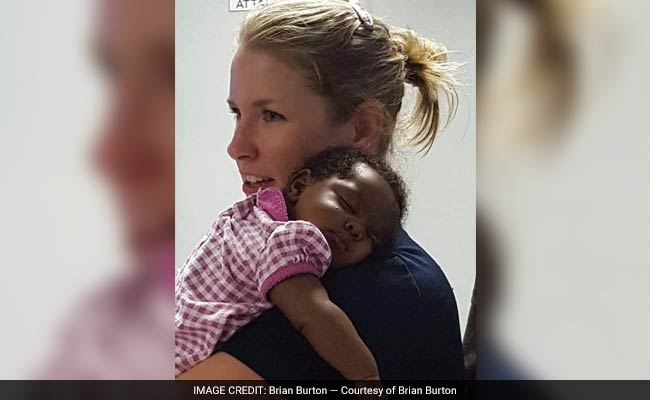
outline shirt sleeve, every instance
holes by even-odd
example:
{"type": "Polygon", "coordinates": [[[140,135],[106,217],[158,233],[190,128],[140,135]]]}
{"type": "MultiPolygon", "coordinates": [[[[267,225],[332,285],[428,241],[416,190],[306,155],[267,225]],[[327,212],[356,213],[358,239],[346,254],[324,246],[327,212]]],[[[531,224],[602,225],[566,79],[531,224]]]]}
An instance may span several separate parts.
{"type": "Polygon", "coordinates": [[[290,277],[302,274],[311,274],[321,278],[327,270],[331,257],[331,252],[328,244],[321,232],[313,224],[303,221],[290,221],[275,229],[268,239],[265,247],[260,254],[256,270],[256,277],[259,291],[265,298],[270,290],[280,282],[290,277]]]}

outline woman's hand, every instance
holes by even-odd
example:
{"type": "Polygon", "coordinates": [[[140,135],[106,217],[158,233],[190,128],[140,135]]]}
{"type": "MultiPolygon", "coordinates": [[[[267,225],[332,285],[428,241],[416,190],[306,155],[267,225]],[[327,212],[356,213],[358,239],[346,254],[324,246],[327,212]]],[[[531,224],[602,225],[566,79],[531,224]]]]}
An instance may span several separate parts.
{"type": "Polygon", "coordinates": [[[207,359],[203,361],[184,373],[175,378],[179,380],[262,380],[264,379],[237,359],[226,353],[222,352],[218,352],[207,359]]]}

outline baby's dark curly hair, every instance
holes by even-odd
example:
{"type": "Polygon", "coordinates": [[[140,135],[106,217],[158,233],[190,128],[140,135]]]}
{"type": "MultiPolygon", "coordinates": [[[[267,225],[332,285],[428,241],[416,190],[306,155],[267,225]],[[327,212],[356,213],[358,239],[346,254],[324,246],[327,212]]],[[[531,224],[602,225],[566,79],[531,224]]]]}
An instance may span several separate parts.
{"type": "Polygon", "coordinates": [[[399,210],[399,216],[400,222],[403,222],[407,213],[407,203],[408,199],[407,188],[401,177],[385,162],[353,146],[347,145],[330,147],[307,159],[300,169],[309,169],[313,178],[318,181],[335,176],[341,179],[349,179],[352,175],[354,165],[360,162],[366,164],[382,176],[387,182],[391,188],[395,197],[399,210]]]}

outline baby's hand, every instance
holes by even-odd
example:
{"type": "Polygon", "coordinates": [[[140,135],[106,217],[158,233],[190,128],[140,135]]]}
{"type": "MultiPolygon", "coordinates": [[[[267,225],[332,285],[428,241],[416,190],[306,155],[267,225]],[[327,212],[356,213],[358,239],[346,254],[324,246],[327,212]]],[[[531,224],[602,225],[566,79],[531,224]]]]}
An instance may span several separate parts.
{"type": "Polygon", "coordinates": [[[383,389],[382,388],[380,377],[375,375],[366,378],[356,383],[357,388],[367,388],[367,394],[359,394],[358,397],[361,400],[370,400],[387,399],[387,396],[381,390],[381,395],[373,393],[379,393],[379,389],[383,389]]]}

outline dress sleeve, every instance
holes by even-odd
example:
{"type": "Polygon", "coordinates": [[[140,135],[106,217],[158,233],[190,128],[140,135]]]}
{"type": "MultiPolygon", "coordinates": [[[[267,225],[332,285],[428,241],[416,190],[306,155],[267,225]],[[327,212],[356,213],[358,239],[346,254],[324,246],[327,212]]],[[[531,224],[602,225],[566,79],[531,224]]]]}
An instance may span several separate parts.
{"type": "Polygon", "coordinates": [[[290,221],[277,228],[270,236],[259,257],[256,272],[256,277],[259,291],[265,298],[270,290],[280,282],[290,277],[302,274],[313,274],[319,278],[323,276],[327,269],[331,258],[330,247],[322,234],[313,224],[303,221],[290,221]]]}

